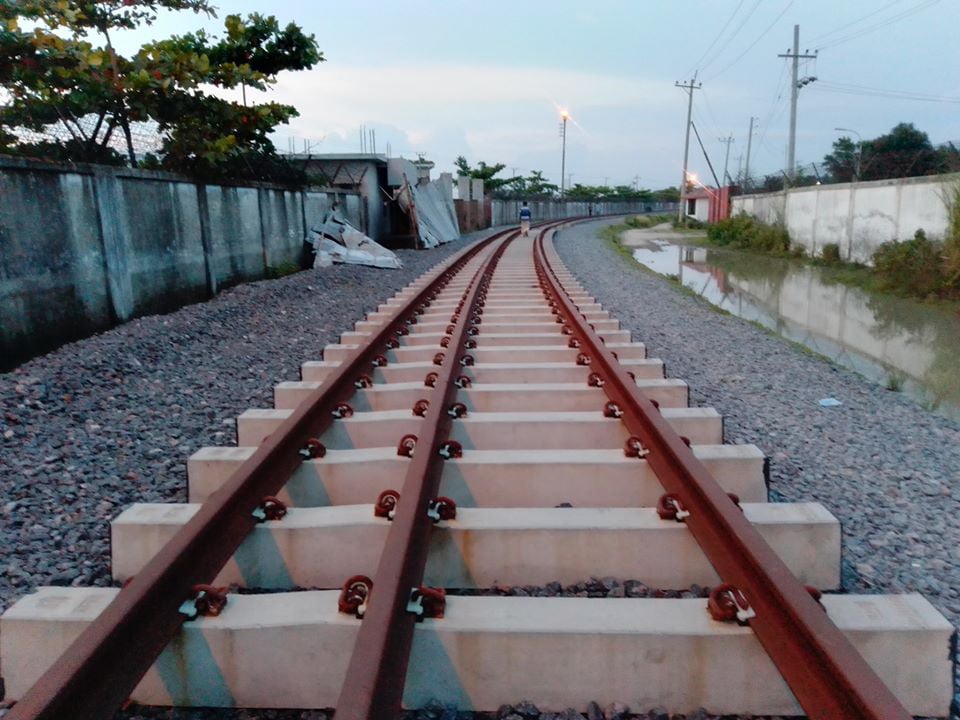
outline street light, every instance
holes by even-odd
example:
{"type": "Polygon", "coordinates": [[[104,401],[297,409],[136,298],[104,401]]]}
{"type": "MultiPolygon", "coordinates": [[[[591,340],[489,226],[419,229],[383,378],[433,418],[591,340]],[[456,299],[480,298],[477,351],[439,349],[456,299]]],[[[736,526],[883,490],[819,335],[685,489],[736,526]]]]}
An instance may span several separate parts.
{"type": "Polygon", "coordinates": [[[566,132],[567,122],[571,116],[568,110],[563,109],[559,112],[562,119],[561,133],[562,141],[562,155],[561,178],[561,186],[560,193],[562,199],[565,193],[565,152],[566,132]]]}
{"type": "Polygon", "coordinates": [[[854,134],[858,137],[857,150],[854,171],[853,182],[857,182],[860,177],[862,153],[862,139],[859,133],[853,129],[837,127],[833,130],[843,132],[849,132],[854,134]]]}

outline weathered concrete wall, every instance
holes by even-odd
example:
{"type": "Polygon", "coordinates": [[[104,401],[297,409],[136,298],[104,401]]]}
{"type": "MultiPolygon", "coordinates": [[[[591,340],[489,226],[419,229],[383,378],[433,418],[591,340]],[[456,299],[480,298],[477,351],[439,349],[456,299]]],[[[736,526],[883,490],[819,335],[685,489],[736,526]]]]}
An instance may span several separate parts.
{"type": "Polygon", "coordinates": [[[743,212],[770,223],[785,222],[793,242],[806,248],[809,254],[818,254],[826,243],[838,243],[843,258],[850,261],[869,262],[874,251],[883,243],[894,239],[905,240],[911,238],[918,229],[922,229],[931,237],[942,237],[947,225],[946,191],[951,183],[960,182],[960,175],[949,175],[815,186],[795,189],[784,192],[733,197],[732,206],[733,215],[743,212]]]}
{"type": "MultiPolygon", "coordinates": [[[[594,202],[552,201],[528,201],[534,222],[546,220],[595,215],[642,213],[645,209],[645,202],[594,202]]],[[[517,224],[522,201],[514,200],[502,200],[494,199],[491,205],[491,222],[493,226],[517,224]]]]}
{"type": "Polygon", "coordinates": [[[84,165],[60,165],[0,157],[0,370],[11,368],[24,359],[140,315],[170,311],[186,303],[204,300],[225,286],[265,277],[269,268],[300,260],[306,233],[338,199],[344,216],[366,231],[362,200],[358,194],[289,190],[270,186],[242,187],[197,184],[174,174],[84,165]]]}

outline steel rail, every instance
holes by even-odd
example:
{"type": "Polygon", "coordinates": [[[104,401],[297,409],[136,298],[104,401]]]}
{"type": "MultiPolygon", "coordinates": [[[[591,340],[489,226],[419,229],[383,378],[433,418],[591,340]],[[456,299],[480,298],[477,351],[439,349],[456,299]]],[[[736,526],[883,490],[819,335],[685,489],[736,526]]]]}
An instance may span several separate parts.
{"type": "Polygon", "coordinates": [[[645,458],[667,492],[674,493],[690,514],[684,521],[723,581],[740,589],[756,615],[747,622],[810,718],[828,720],[908,720],[911,716],[752,525],[652,403],[638,389],[634,381],[577,308],[562,285],[545,250],[543,234],[534,242],[534,260],[541,285],[589,357],[589,368],[601,376],[605,393],[622,414],[620,418],[631,435],[639,439],[650,453],[645,458]]]}
{"type": "Polygon", "coordinates": [[[334,422],[333,409],[356,393],[356,381],[372,370],[372,365],[404,323],[415,322],[415,314],[437,294],[437,290],[485,247],[510,232],[504,230],[457,253],[434,279],[402,306],[365,345],[358,348],[291,415],[200,509],[114,599],[10,711],[5,720],[107,720],[125,702],[141,678],[187,619],[179,607],[195,594],[195,586],[211,582],[258,521],[253,515],[265,497],[275,495],[305,458],[301,454],[310,438],[318,438],[334,422]]]}
{"type": "Polygon", "coordinates": [[[449,437],[453,419],[448,413],[459,389],[455,383],[462,358],[470,352],[465,346],[468,328],[480,318],[474,314],[480,309],[491,276],[502,254],[515,235],[515,230],[484,260],[462,297],[460,309],[450,318],[454,326],[435,382],[414,455],[405,475],[395,513],[374,578],[367,609],[360,627],[336,707],[337,720],[394,720],[400,709],[417,616],[406,610],[412,590],[421,586],[427,560],[430,536],[434,524],[427,514],[428,504],[438,495],[443,466],[440,448],[449,437]]]}

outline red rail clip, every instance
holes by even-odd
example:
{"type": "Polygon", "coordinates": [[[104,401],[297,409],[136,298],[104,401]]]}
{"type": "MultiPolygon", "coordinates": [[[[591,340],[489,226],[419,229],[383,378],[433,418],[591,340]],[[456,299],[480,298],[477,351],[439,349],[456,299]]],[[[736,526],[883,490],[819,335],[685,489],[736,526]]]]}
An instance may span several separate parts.
{"type": "Polygon", "coordinates": [[[385,367],[388,363],[387,359],[383,354],[379,354],[374,357],[372,362],[373,366],[378,367],[385,367]]]}
{"type": "Polygon", "coordinates": [[[439,448],[438,453],[440,456],[447,460],[462,457],[462,447],[459,442],[450,440],[446,442],[439,448]]]}
{"type": "Polygon", "coordinates": [[[448,521],[456,518],[457,511],[457,507],[454,501],[448,497],[440,496],[433,500],[428,504],[427,515],[435,523],[442,521],[448,521]]]}
{"type": "Polygon", "coordinates": [[[676,493],[664,493],[658,500],[656,508],[657,513],[660,518],[666,520],[674,520],[678,522],[683,522],[690,514],[676,493]]]}
{"type": "Polygon", "coordinates": [[[373,382],[370,376],[365,374],[356,379],[354,383],[354,387],[358,389],[363,389],[372,387],[373,382]]]}
{"type": "Polygon", "coordinates": [[[465,375],[461,375],[456,378],[455,383],[457,387],[462,389],[471,387],[472,383],[471,378],[465,375]]]}
{"type": "Polygon", "coordinates": [[[447,413],[452,418],[456,419],[467,416],[467,410],[466,406],[462,403],[457,402],[453,404],[448,408],[447,413]]]}
{"type": "Polygon", "coordinates": [[[623,411],[617,403],[613,401],[608,401],[604,407],[604,417],[619,418],[623,416],[623,411]]]}
{"type": "Polygon", "coordinates": [[[397,455],[412,458],[414,454],[417,442],[417,435],[409,434],[402,437],[398,445],[397,455]]]}
{"type": "Polygon", "coordinates": [[[592,360],[590,356],[584,353],[578,353],[576,360],[576,364],[579,366],[587,366],[591,364],[592,360]]]}
{"type": "Polygon", "coordinates": [[[274,496],[266,496],[261,500],[261,504],[251,513],[258,523],[282,519],[287,513],[287,508],[284,503],[274,496]]]}
{"type": "Polygon", "coordinates": [[[400,342],[395,338],[391,338],[387,340],[385,344],[388,350],[396,349],[400,347],[400,342]]]}
{"type": "Polygon", "coordinates": [[[581,344],[579,339],[571,337],[568,342],[568,347],[573,348],[580,348],[581,344]]]}
{"type": "Polygon", "coordinates": [[[425,399],[420,399],[414,404],[412,411],[414,416],[424,417],[427,413],[429,409],[430,405],[429,401],[425,399]]]}
{"type": "Polygon", "coordinates": [[[441,340],[439,345],[443,348],[448,348],[451,341],[451,338],[448,336],[444,336],[441,340]]]}
{"type": "Polygon", "coordinates": [[[713,588],[708,599],[708,611],[714,620],[725,622],[734,621],[745,626],[751,618],[756,617],[756,614],[751,607],[742,592],[731,584],[725,583],[713,588]]]}
{"type": "Polygon", "coordinates": [[[310,438],[298,452],[305,460],[312,459],[323,458],[326,454],[326,447],[316,438],[310,438]]]}
{"type": "Polygon", "coordinates": [[[644,446],[641,440],[634,436],[629,437],[624,446],[624,453],[626,457],[646,458],[650,454],[650,450],[644,446]]]}
{"type": "Polygon", "coordinates": [[[353,615],[359,619],[364,616],[368,599],[373,587],[373,582],[369,577],[362,575],[357,575],[348,579],[343,586],[338,601],[338,609],[341,613],[353,615]]]}
{"type": "Polygon", "coordinates": [[[588,386],[593,387],[603,387],[605,384],[605,382],[601,376],[597,373],[591,373],[588,377],[588,386]]]}
{"type": "Polygon", "coordinates": [[[429,372],[426,376],[423,384],[427,387],[433,388],[437,386],[436,385],[438,378],[438,373],[434,372],[429,372]]]}
{"type": "Polygon", "coordinates": [[[475,362],[473,356],[469,355],[463,355],[460,359],[460,364],[465,367],[468,366],[473,366],[475,362]]]}
{"type": "Polygon", "coordinates": [[[416,615],[418,622],[426,618],[443,618],[445,610],[445,590],[441,588],[420,587],[412,589],[406,610],[416,615]]]}
{"type": "Polygon", "coordinates": [[[382,517],[392,521],[394,518],[396,507],[400,497],[399,492],[392,489],[387,489],[380,493],[375,504],[374,511],[375,517],[382,517]]]}
{"type": "Polygon", "coordinates": [[[445,353],[436,353],[434,356],[432,361],[434,365],[440,366],[443,364],[445,357],[445,353]]]}
{"type": "Polygon", "coordinates": [[[331,413],[333,417],[339,419],[352,417],[354,411],[350,405],[346,402],[342,402],[337,404],[331,413]]]}
{"type": "Polygon", "coordinates": [[[178,611],[190,620],[195,619],[199,616],[218,616],[227,604],[227,588],[219,588],[204,584],[199,584],[192,587],[192,597],[182,603],[178,611]]]}

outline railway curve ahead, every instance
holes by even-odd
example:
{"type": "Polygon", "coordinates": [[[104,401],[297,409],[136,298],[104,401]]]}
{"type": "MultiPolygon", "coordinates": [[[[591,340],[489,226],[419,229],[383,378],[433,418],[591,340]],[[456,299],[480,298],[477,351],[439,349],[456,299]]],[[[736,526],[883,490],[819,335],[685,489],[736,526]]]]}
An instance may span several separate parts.
{"type": "Polygon", "coordinates": [[[752,446],[723,446],[722,417],[711,408],[688,408],[685,382],[664,378],[664,370],[566,271],[552,247],[555,223],[536,228],[534,238],[506,230],[468,248],[402,290],[302,369],[302,381],[277,384],[274,408],[249,410],[237,419],[237,447],[201,449],[188,462],[190,504],[139,504],[126,509],[112,524],[112,570],[121,588],[43,588],[19,601],[0,618],[0,669],[13,707],[5,719],[109,718],[128,699],[140,704],[209,707],[336,709],[338,719],[383,718],[436,701],[468,711],[492,711],[526,697],[543,709],[581,708],[594,699],[627,702],[640,713],[659,705],[672,711],[849,718],[946,716],[952,696],[951,626],[922,596],[836,595],[840,576],[840,525],[821,504],[768,504],[762,452],[752,446]],[[606,596],[610,579],[621,597],[606,596]]]}

